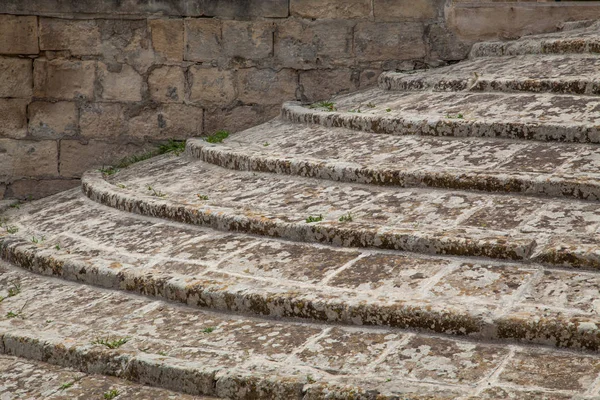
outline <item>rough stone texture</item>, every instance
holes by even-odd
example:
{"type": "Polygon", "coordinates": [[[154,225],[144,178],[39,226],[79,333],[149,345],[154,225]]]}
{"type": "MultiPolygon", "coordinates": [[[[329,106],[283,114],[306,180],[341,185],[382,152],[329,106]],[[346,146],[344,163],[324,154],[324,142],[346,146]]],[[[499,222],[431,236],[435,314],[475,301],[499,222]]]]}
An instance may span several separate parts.
{"type": "Polygon", "coordinates": [[[374,0],[373,7],[374,15],[377,20],[387,21],[408,20],[428,20],[437,18],[444,2],[443,0],[374,0]]]}
{"type": "Polygon", "coordinates": [[[303,101],[313,101],[324,100],[336,95],[343,93],[347,93],[355,91],[360,86],[360,77],[355,70],[347,69],[334,69],[332,70],[321,70],[301,71],[299,80],[300,90],[300,99],[303,101]]]}
{"type": "Polygon", "coordinates": [[[232,71],[222,70],[215,68],[208,68],[197,66],[192,66],[190,70],[191,89],[190,94],[190,101],[206,106],[223,105],[231,103],[236,97],[236,91],[234,79],[234,75],[232,71]]]}
{"type": "Polygon", "coordinates": [[[146,108],[129,110],[128,115],[128,135],[137,139],[152,140],[183,139],[198,136],[202,134],[203,111],[202,108],[180,104],[165,104],[158,108],[150,107],[146,108]]]}
{"type": "Polygon", "coordinates": [[[77,56],[92,55],[99,55],[102,51],[102,39],[100,30],[98,24],[93,20],[72,20],[56,18],[40,18],[40,50],[45,51],[56,51],[67,50],[73,55],[77,56]]]}
{"type": "Polygon", "coordinates": [[[284,99],[295,98],[297,86],[297,72],[291,69],[283,69],[278,71],[263,69],[256,69],[252,68],[239,70],[237,75],[238,81],[238,87],[241,88],[238,97],[239,100],[247,104],[259,104],[270,105],[281,104],[284,99]]]}
{"type": "Polygon", "coordinates": [[[280,114],[280,105],[267,107],[260,105],[254,105],[252,106],[240,106],[229,109],[220,109],[212,110],[205,114],[205,121],[204,130],[206,134],[211,134],[220,130],[226,130],[233,133],[244,130],[248,126],[258,122],[264,123],[280,114]]]}
{"type": "Polygon", "coordinates": [[[73,136],[78,134],[78,111],[75,103],[71,102],[58,102],[54,103],[46,102],[34,102],[28,105],[28,118],[29,126],[28,128],[30,135],[38,139],[42,139],[61,138],[65,136],[73,136]]]}
{"type": "Polygon", "coordinates": [[[426,52],[423,37],[423,25],[419,23],[405,23],[400,26],[396,23],[359,22],[355,28],[354,45],[357,59],[363,61],[405,60],[422,58],[426,56],[426,52]]]}
{"type": "Polygon", "coordinates": [[[274,25],[270,22],[260,22],[230,21],[225,20],[222,25],[222,31],[223,51],[228,57],[255,60],[269,57],[273,51],[273,37],[274,25]]]}
{"type": "Polygon", "coordinates": [[[17,179],[11,182],[6,194],[7,198],[28,200],[42,198],[56,193],[76,187],[81,184],[78,179],[17,179]]]}
{"type": "Polygon", "coordinates": [[[183,103],[186,97],[185,88],[185,82],[184,70],[178,66],[165,66],[153,70],[148,78],[148,84],[151,98],[155,101],[165,103],[183,103]]]}
{"type": "Polygon", "coordinates": [[[1,178],[32,177],[56,176],[58,172],[57,168],[58,160],[58,154],[57,143],[54,141],[29,141],[0,138],[0,174],[1,178]]]}
{"type": "Polygon", "coordinates": [[[43,97],[68,100],[81,98],[92,99],[94,95],[94,87],[96,62],[92,61],[71,61],[59,59],[52,60],[36,59],[34,63],[34,95],[37,97],[43,97]]]}
{"type": "Polygon", "coordinates": [[[116,138],[127,134],[128,130],[124,112],[124,107],[122,104],[100,103],[90,103],[82,106],[80,110],[80,118],[79,123],[81,136],[87,139],[105,139],[116,138]]]}
{"type": "Polygon", "coordinates": [[[153,19],[148,21],[151,32],[152,44],[154,50],[158,55],[163,57],[168,61],[173,61],[177,62],[183,60],[184,42],[184,24],[182,20],[176,19],[153,19]]]}
{"type": "Polygon", "coordinates": [[[26,98],[31,97],[33,89],[32,66],[32,61],[28,59],[11,58],[5,57],[0,57],[0,97],[21,98],[26,98]]]}
{"type": "Polygon", "coordinates": [[[39,53],[38,41],[37,16],[24,16],[0,15],[0,54],[22,54],[26,55],[39,53]]]}
{"type": "Polygon", "coordinates": [[[22,99],[0,99],[0,115],[2,115],[2,124],[0,124],[0,137],[5,138],[12,138],[17,139],[24,138],[27,134],[27,108],[28,100],[22,99]]]}
{"type": "Polygon", "coordinates": [[[208,62],[212,60],[216,60],[220,55],[222,50],[222,21],[215,19],[185,19],[185,53],[184,58],[188,61],[208,62]]]}
{"type": "Polygon", "coordinates": [[[100,100],[117,101],[129,101],[136,102],[142,100],[142,92],[143,80],[142,76],[135,71],[132,67],[126,64],[109,65],[101,64],[98,67],[98,83],[100,87],[99,96],[100,100]]]}
{"type": "Polygon", "coordinates": [[[353,0],[341,2],[333,0],[290,0],[290,12],[292,16],[296,16],[304,18],[319,19],[346,19],[363,18],[371,14],[371,1],[367,0],[353,0]]]}

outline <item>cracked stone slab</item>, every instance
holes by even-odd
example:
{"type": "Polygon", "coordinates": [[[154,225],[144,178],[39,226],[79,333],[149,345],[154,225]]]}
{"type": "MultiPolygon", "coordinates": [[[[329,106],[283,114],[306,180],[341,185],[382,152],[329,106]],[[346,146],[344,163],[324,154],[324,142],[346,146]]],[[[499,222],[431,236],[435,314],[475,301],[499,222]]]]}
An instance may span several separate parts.
{"type": "Polygon", "coordinates": [[[63,400],[80,399],[84,400],[93,399],[102,399],[115,393],[115,399],[135,399],[144,400],[167,399],[196,400],[218,400],[215,398],[192,396],[163,389],[139,385],[120,379],[106,376],[85,374],[75,369],[12,356],[0,355],[0,399],[4,400],[23,399],[42,399],[63,400]]]}
{"type": "Polygon", "coordinates": [[[21,290],[0,302],[0,353],[0,374],[7,377],[0,389],[55,391],[66,382],[76,381],[68,390],[71,398],[78,398],[83,389],[91,391],[117,387],[128,393],[166,393],[162,389],[174,390],[192,395],[204,395],[235,399],[270,398],[302,399],[339,398],[361,395],[365,398],[408,398],[412,399],[479,398],[495,393],[533,393],[542,397],[563,396],[591,400],[600,392],[600,360],[597,354],[562,351],[549,348],[488,343],[440,337],[394,329],[334,326],[255,318],[202,311],[120,292],[101,289],[32,274],[4,263],[0,267],[1,287],[6,288],[6,282],[18,282],[21,290]],[[163,389],[145,388],[118,379],[144,384],[151,383],[163,389]],[[98,340],[109,343],[127,339],[110,349],[98,340]],[[19,316],[7,317],[12,310],[19,310],[19,316]]]}
{"type": "Polygon", "coordinates": [[[580,267],[597,268],[599,264],[597,254],[587,250],[599,242],[594,233],[600,231],[600,203],[530,197],[416,188],[396,188],[330,181],[286,175],[229,170],[184,156],[166,156],[123,170],[105,180],[100,173],[87,173],[83,180],[84,193],[93,200],[120,210],[192,224],[209,226],[218,230],[256,234],[307,242],[317,242],[348,247],[373,247],[431,254],[445,254],[467,256],[480,256],[506,260],[539,260],[548,264],[569,267],[568,256],[580,267]],[[560,250],[560,257],[556,255],[555,241],[569,242],[571,246],[560,250]],[[349,214],[352,221],[344,220],[349,214]],[[323,219],[311,222],[310,218],[323,219]]]}
{"type": "Polygon", "coordinates": [[[594,95],[600,94],[599,70],[600,60],[599,56],[574,54],[562,55],[539,55],[535,54],[497,57],[482,57],[458,63],[450,66],[420,72],[383,72],[379,78],[379,88],[387,90],[419,91],[423,90],[444,91],[494,92],[527,92],[538,93],[543,92],[594,95]]]}
{"type": "MultiPolygon", "coordinates": [[[[556,270],[536,264],[500,263],[485,259],[431,256],[383,250],[335,247],[226,232],[126,213],[92,202],[75,189],[40,201],[25,204],[5,215],[7,226],[14,228],[13,233],[0,232],[0,250],[3,258],[25,269],[77,282],[146,295],[202,308],[275,317],[291,317],[358,325],[378,325],[417,329],[455,335],[497,340],[502,339],[595,350],[600,349],[600,307],[598,291],[600,284],[597,272],[556,270]]],[[[141,305],[135,302],[121,303],[112,297],[103,303],[105,318],[124,311],[132,312],[141,305]]],[[[60,315],[77,306],[79,293],[73,292],[73,297],[53,306],[60,315]]],[[[94,323],[102,309],[91,304],[80,318],[83,323],[94,323]]],[[[17,284],[9,279],[0,279],[0,296],[7,297],[17,284]]],[[[35,290],[45,298],[50,298],[55,288],[41,287],[35,290]]],[[[29,311],[31,316],[41,319],[47,315],[47,308],[29,311]]],[[[296,346],[291,342],[276,344],[279,349],[296,346]]],[[[218,344],[232,348],[233,344],[224,342],[218,344]]],[[[178,332],[177,337],[185,338],[185,332],[178,332]]],[[[278,358],[277,352],[269,357],[278,358]]]]}
{"type": "Polygon", "coordinates": [[[600,147],[568,143],[540,143],[503,139],[380,135],[318,125],[291,124],[276,118],[270,122],[231,136],[221,144],[211,144],[201,139],[190,139],[187,143],[187,153],[206,162],[230,169],[292,175],[335,181],[406,187],[431,187],[476,190],[491,192],[510,192],[591,200],[600,200],[600,147]]]}

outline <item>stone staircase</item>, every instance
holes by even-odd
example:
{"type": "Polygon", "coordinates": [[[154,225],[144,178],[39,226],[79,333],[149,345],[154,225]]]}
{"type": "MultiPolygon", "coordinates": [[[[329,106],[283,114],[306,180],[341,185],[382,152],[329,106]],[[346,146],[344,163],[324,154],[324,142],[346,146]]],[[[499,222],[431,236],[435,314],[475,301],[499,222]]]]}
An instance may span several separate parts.
{"type": "MultiPolygon", "coordinates": [[[[5,210],[2,222],[0,280],[0,352],[22,363],[44,362],[90,374],[100,374],[190,395],[240,399],[525,399],[600,399],[600,118],[599,77],[600,25],[527,38],[508,43],[481,43],[474,47],[470,60],[432,71],[382,74],[378,87],[316,104],[284,103],[280,118],[212,144],[200,138],[188,140],[185,154],[169,154],[141,162],[110,175],[91,170],[82,179],[82,188],[5,210]]],[[[14,378],[4,369],[0,373],[7,382],[14,378]]]]}

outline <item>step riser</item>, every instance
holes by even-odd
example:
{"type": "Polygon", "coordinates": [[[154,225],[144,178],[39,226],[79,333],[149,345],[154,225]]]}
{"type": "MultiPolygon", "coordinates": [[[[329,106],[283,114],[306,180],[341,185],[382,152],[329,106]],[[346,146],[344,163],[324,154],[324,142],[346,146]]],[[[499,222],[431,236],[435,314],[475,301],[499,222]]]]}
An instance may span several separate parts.
{"type": "Polygon", "coordinates": [[[600,133],[596,127],[558,125],[546,124],[542,125],[513,122],[493,122],[446,119],[432,117],[426,118],[399,118],[328,112],[309,110],[294,104],[286,103],[282,109],[282,118],[294,123],[316,124],[328,127],[338,127],[361,131],[381,134],[404,135],[416,135],[446,137],[481,137],[563,142],[586,143],[600,143],[600,133]]]}
{"type": "MultiPolygon", "coordinates": [[[[600,350],[600,329],[579,328],[579,323],[570,319],[552,319],[537,321],[499,317],[494,319],[486,319],[452,311],[452,309],[434,309],[428,302],[420,306],[412,304],[398,304],[383,306],[359,302],[350,304],[328,299],[326,293],[314,293],[314,299],[307,299],[296,292],[286,293],[280,290],[270,293],[262,289],[241,289],[224,280],[213,279],[206,281],[190,283],[185,280],[174,278],[169,279],[159,278],[131,270],[116,271],[109,268],[92,266],[41,252],[29,243],[18,240],[0,242],[1,255],[4,260],[35,273],[117,290],[121,290],[193,306],[223,311],[281,318],[296,318],[363,326],[384,326],[403,329],[412,329],[487,340],[505,340],[595,351],[600,350]]],[[[177,386],[164,388],[179,390],[177,386]]],[[[203,392],[210,395],[222,394],[203,392]]],[[[139,383],[151,383],[151,381],[143,381],[139,383]]],[[[99,372],[85,370],[82,372],[99,372]]]]}
{"type": "Polygon", "coordinates": [[[497,193],[518,193],[594,201],[600,201],[600,184],[588,184],[560,179],[547,180],[546,176],[537,180],[524,178],[504,177],[496,174],[474,173],[444,173],[433,171],[419,171],[364,168],[342,166],[331,163],[307,160],[288,160],[271,157],[258,157],[216,147],[210,147],[188,142],[187,147],[188,154],[203,161],[229,169],[243,171],[265,172],[344,182],[404,187],[427,187],[447,189],[470,190],[497,193]]]}
{"type": "Polygon", "coordinates": [[[83,193],[93,201],[124,211],[189,224],[207,226],[221,231],[245,233],[312,243],[320,243],[348,247],[373,247],[383,249],[407,251],[428,254],[485,257],[506,260],[526,260],[532,253],[534,244],[530,241],[481,240],[452,237],[438,237],[413,231],[409,233],[405,232],[381,232],[375,229],[356,229],[320,224],[292,223],[257,217],[248,217],[244,215],[226,215],[210,208],[171,204],[170,202],[148,198],[140,198],[117,191],[97,173],[87,173],[82,180],[83,193]]]}
{"type": "Polygon", "coordinates": [[[470,54],[470,58],[512,55],[539,54],[600,54],[600,42],[581,39],[567,39],[565,40],[533,40],[514,43],[490,42],[477,43],[473,47],[470,54]]]}

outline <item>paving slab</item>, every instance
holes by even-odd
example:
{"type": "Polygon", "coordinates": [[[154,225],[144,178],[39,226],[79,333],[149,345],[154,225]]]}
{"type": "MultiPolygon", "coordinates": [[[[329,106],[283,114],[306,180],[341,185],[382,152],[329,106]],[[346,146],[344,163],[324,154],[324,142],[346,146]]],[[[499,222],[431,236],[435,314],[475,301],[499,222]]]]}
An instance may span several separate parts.
{"type": "MultiPolygon", "coordinates": [[[[97,393],[113,389],[142,396],[160,393],[160,389],[144,388],[112,377],[191,394],[237,399],[271,398],[302,399],[340,398],[393,399],[400,397],[410,399],[478,398],[495,393],[534,393],[539,397],[594,399],[600,390],[600,360],[599,355],[537,347],[461,340],[392,329],[310,324],[284,320],[262,319],[203,311],[115,291],[110,291],[32,274],[4,263],[0,267],[1,287],[6,288],[5,282],[18,282],[21,290],[0,302],[0,353],[0,373],[4,378],[0,391],[20,394],[37,390],[54,398],[92,398],[97,393]],[[70,382],[74,383],[64,392],[59,388],[70,382]],[[9,318],[10,312],[19,314],[9,318]]],[[[167,399],[172,392],[162,392],[167,399]]]]}
{"type": "Polygon", "coordinates": [[[292,175],[335,181],[406,187],[428,187],[514,193],[583,199],[596,201],[600,200],[600,146],[583,144],[532,142],[507,139],[380,135],[342,128],[327,127],[320,125],[293,124],[280,119],[275,120],[233,135],[220,144],[209,143],[202,139],[188,139],[187,150],[189,154],[203,161],[230,169],[292,175]]]}
{"type": "Polygon", "coordinates": [[[275,174],[229,170],[188,157],[168,155],[124,170],[105,179],[100,172],[88,172],[83,179],[83,191],[91,199],[120,210],[192,224],[209,226],[219,230],[256,234],[299,241],[324,243],[347,247],[372,247],[416,252],[420,253],[486,257],[505,260],[541,261],[550,265],[596,269],[600,265],[595,247],[598,243],[597,233],[600,228],[600,203],[508,195],[487,194],[452,190],[382,187],[275,174]],[[557,247],[557,242],[570,245],[557,247]]]}
{"type": "MultiPolygon", "coordinates": [[[[274,317],[292,317],[325,322],[405,328],[492,340],[505,340],[593,350],[600,350],[600,277],[597,272],[548,268],[539,264],[501,263],[478,258],[430,256],[395,251],[327,246],[228,232],[125,213],[93,202],[75,189],[46,199],[27,204],[5,215],[5,225],[12,233],[4,231],[0,234],[1,257],[21,267],[42,274],[102,287],[142,294],[199,308],[274,317]]],[[[137,304],[112,303],[105,312],[107,316],[123,310],[133,311],[137,304]]],[[[78,292],[72,299],[61,301],[59,315],[77,305],[78,292]]],[[[90,305],[89,314],[80,315],[81,323],[94,323],[96,308],[90,305]]],[[[0,280],[0,287],[4,287],[7,295],[19,285],[9,280],[0,280]]],[[[41,319],[46,313],[45,309],[30,312],[41,319]]],[[[38,292],[51,295],[52,289],[39,288],[38,292]]]]}
{"type": "Polygon", "coordinates": [[[12,356],[0,355],[0,399],[4,400],[23,399],[40,399],[67,400],[78,399],[87,400],[112,398],[120,400],[125,399],[150,400],[163,399],[198,400],[218,400],[215,398],[192,396],[163,389],[139,385],[120,379],[106,376],[85,374],[75,369],[63,367],[46,363],[12,356]]]}

